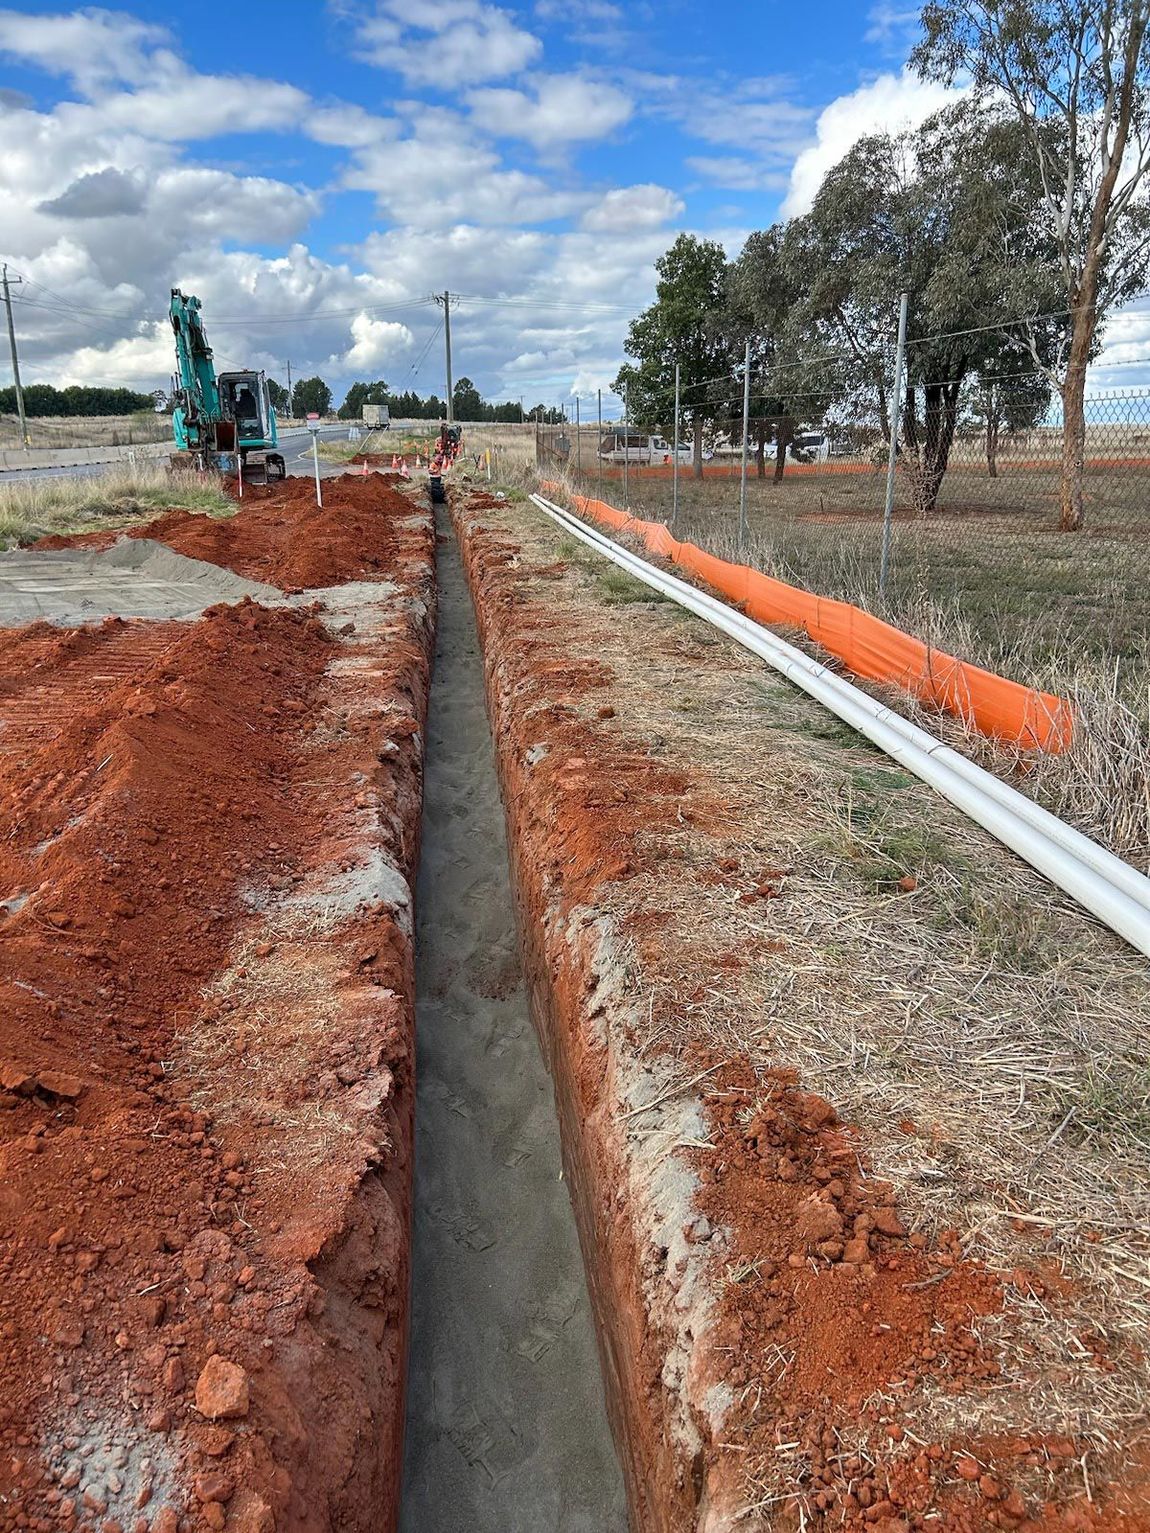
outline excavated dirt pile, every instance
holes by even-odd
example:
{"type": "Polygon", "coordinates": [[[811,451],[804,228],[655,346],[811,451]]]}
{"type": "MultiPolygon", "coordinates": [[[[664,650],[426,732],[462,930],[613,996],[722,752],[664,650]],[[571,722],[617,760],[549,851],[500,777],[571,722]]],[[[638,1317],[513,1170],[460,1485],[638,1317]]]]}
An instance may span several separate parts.
{"type": "Polygon", "coordinates": [[[311,588],[293,607],[217,606],[192,623],[108,622],[71,633],[42,626],[0,634],[0,1528],[175,1533],[179,1530],[368,1530],[388,1525],[397,1495],[407,1301],[412,1091],[411,882],[418,850],[423,730],[433,609],[433,540],[428,514],[374,479],[327,481],[322,514],[296,484],[254,493],[229,523],[173,511],[142,531],[259,579],[311,588]]]}
{"type": "MultiPolygon", "coordinates": [[[[535,1019],[553,1072],[564,1136],[564,1156],[599,1321],[604,1370],[636,1528],[664,1533],[756,1529],[946,1530],[1146,1530],[1145,1466],[1129,1423],[1087,1423],[1086,1400],[1141,1369],[1139,1349],[1076,1320],[1074,1285],[1048,1255],[1012,1269],[970,1253],[980,1230],[995,1218],[989,1196],[968,1234],[913,1209],[876,1165],[875,1142],[805,1082],[783,1042],[788,1011],[797,1010],[804,971],[824,961],[805,935],[825,918],[831,965],[818,991],[809,1067],[864,1015],[839,1009],[838,978],[862,914],[890,905],[858,905],[825,850],[829,826],[809,748],[821,720],[803,713],[790,751],[769,743],[787,728],[783,692],[753,755],[702,731],[719,712],[734,735],[760,726],[763,684],[750,661],[721,661],[715,637],[671,608],[656,608],[533,512],[475,497],[453,508],[481,631],[535,1019]]],[[[959,1174],[959,1151],[906,1116],[894,1133],[916,1155],[907,1186],[959,1174]]],[[[1018,1183],[1010,1196],[1020,1250],[1055,1221],[1028,1222],[1018,1183]]],[[[989,983],[995,963],[980,959],[958,993],[989,983]]],[[[880,769],[862,757],[847,785],[880,769]]],[[[897,1089],[914,1102],[909,1063],[897,1089]]]]}
{"type": "MultiPolygon", "coordinates": [[[[180,510],[172,511],[130,530],[128,536],[153,538],[188,556],[226,567],[246,577],[296,591],[388,574],[401,542],[390,518],[380,516],[382,508],[411,507],[389,480],[377,474],[362,476],[348,474],[323,483],[324,506],[316,507],[313,480],[293,477],[271,486],[245,486],[240,516],[219,519],[180,510]]],[[[117,534],[100,532],[69,538],[42,539],[38,547],[108,546],[117,534]]]]}

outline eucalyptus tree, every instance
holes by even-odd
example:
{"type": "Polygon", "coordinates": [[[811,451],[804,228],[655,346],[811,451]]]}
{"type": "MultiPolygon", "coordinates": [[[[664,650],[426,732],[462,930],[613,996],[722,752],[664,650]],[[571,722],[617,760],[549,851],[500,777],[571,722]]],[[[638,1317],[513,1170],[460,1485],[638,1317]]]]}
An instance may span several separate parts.
{"type": "Polygon", "coordinates": [[[1038,179],[1040,194],[1033,209],[1054,249],[1061,303],[1070,321],[1055,356],[1044,355],[1036,340],[1032,356],[1061,394],[1064,420],[1060,523],[1066,531],[1082,527],[1084,519],[1085,393],[1087,366],[1097,347],[1098,327],[1110,308],[1142,289],[1150,259],[1150,213],[1146,193],[1150,153],[1150,0],[931,0],[922,10],[923,38],[911,59],[922,75],[948,81],[969,77],[982,99],[1002,104],[1018,125],[1019,173],[1038,179]]]}

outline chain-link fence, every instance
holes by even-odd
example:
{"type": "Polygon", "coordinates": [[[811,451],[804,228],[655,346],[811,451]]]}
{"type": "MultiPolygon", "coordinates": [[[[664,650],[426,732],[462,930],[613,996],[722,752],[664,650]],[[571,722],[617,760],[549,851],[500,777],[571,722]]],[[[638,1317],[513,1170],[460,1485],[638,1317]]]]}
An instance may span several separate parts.
{"type": "Polygon", "coordinates": [[[887,536],[889,570],[881,583],[887,502],[889,438],[872,419],[750,418],[745,489],[745,527],[740,537],[743,461],[741,429],[708,433],[700,476],[690,447],[681,446],[677,471],[673,459],[673,431],[625,429],[620,421],[576,429],[573,423],[537,428],[539,465],[565,470],[576,488],[652,519],[674,523],[678,535],[819,594],[844,598],[993,666],[1019,659],[1032,671],[1070,644],[1084,653],[1146,661],[1150,628],[1150,389],[1087,398],[1084,525],[1078,531],[1060,531],[1063,433],[1054,407],[1039,424],[1013,429],[1009,423],[1023,404],[1001,389],[980,410],[977,395],[955,423],[948,453],[931,458],[920,443],[912,450],[900,433],[887,536]]]}

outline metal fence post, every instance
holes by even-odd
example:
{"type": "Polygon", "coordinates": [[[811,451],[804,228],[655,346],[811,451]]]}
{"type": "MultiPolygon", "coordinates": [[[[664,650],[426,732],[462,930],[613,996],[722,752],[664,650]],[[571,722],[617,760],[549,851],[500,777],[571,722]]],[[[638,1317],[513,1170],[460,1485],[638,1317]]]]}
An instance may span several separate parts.
{"type": "Polygon", "coordinates": [[[739,522],[739,548],[742,553],[745,547],[747,528],[746,508],[747,488],[749,417],[750,395],[750,369],[751,343],[748,337],[745,347],[741,463],[739,522]]]}
{"type": "Polygon", "coordinates": [[[625,386],[623,393],[623,449],[624,453],[623,466],[623,486],[624,512],[629,513],[629,416],[628,391],[625,386]]]}
{"type": "Polygon", "coordinates": [[[602,391],[600,387],[597,391],[598,433],[596,458],[597,466],[597,500],[602,501],[602,391]]]}
{"type": "Polygon", "coordinates": [[[879,596],[885,596],[889,569],[893,516],[897,452],[898,422],[902,391],[909,302],[909,293],[904,291],[901,295],[894,382],[890,410],[890,438],[879,578],[879,596]]]}
{"type": "Polygon", "coordinates": [[[672,478],[673,482],[672,512],[671,525],[672,530],[676,528],[678,512],[678,492],[680,409],[680,364],[676,360],[674,372],[674,405],[672,478]]]}

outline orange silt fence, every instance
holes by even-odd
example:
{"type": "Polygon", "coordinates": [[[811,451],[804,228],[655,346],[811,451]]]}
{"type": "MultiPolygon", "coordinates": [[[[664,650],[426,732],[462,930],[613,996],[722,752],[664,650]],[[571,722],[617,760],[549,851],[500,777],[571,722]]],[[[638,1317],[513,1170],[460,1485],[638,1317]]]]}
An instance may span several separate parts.
{"type": "Polygon", "coordinates": [[[647,549],[689,571],[762,624],[797,627],[860,677],[901,687],[919,699],[974,725],[980,732],[1025,748],[1057,753],[1069,746],[1073,731],[1073,710],[1065,700],[1008,679],[935,648],[848,602],[820,597],[748,567],[713,556],[691,543],[677,541],[665,524],[635,518],[604,502],[574,495],[576,509],[604,526],[639,537],[647,549]]]}

